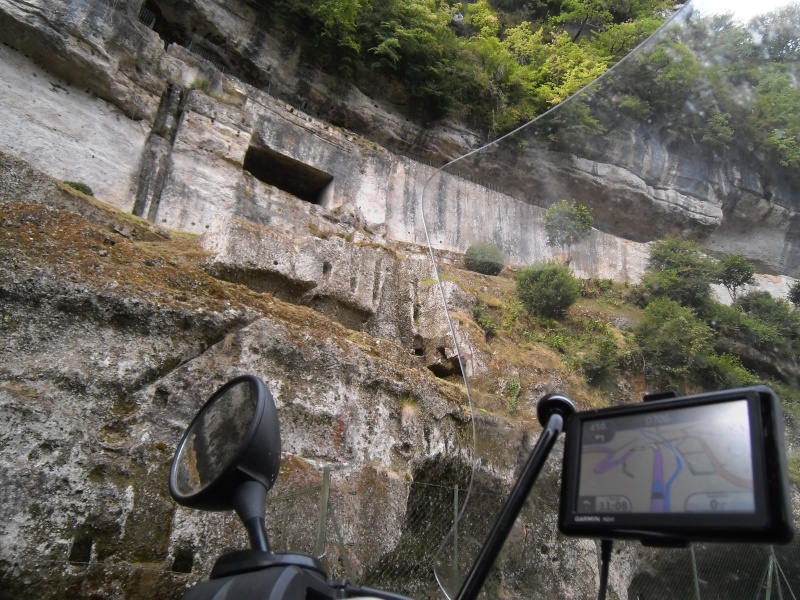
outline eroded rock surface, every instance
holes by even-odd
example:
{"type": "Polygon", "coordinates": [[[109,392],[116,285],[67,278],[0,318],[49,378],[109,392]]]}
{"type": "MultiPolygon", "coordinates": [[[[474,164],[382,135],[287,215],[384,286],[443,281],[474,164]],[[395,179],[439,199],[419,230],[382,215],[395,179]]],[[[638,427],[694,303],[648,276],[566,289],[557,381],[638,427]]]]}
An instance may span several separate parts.
{"type": "MultiPolygon", "coordinates": [[[[357,90],[312,68],[294,46],[285,46],[258,7],[241,0],[220,5],[208,0],[148,3],[153,20],[139,19],[142,2],[30,2],[0,1],[2,60],[4,110],[0,118],[2,147],[60,179],[82,179],[116,206],[168,226],[203,233],[228,217],[266,223],[282,221],[279,205],[294,197],[369,225],[383,239],[420,243],[424,240],[420,202],[434,166],[476,147],[479,138],[449,123],[427,129],[404,117],[400,107],[366,97],[357,90]],[[423,156],[422,163],[386,148],[423,156]],[[270,179],[269,172],[285,172],[279,180],[270,179]]],[[[436,247],[462,252],[473,242],[492,240],[518,265],[553,257],[542,230],[542,208],[562,198],[578,198],[592,208],[598,232],[574,258],[573,267],[584,276],[639,280],[646,260],[646,242],[674,233],[704,240],[715,252],[744,254],[767,275],[799,276],[797,184],[767,167],[722,161],[686,141],[681,147],[643,131],[613,153],[591,160],[555,152],[529,152],[519,165],[514,151],[500,149],[466,171],[471,180],[442,174],[439,203],[428,210],[447,217],[432,219],[436,247]],[[512,197],[486,187],[475,180],[517,190],[512,197]],[[501,231],[485,227],[503,218],[516,225],[501,231]],[[488,218],[487,206],[502,214],[488,218]]]]}

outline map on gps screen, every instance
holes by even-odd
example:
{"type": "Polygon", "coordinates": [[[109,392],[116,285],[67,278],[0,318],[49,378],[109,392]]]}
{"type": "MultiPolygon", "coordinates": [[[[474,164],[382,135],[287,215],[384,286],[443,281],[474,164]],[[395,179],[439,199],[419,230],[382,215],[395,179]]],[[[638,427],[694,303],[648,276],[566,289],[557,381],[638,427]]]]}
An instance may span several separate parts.
{"type": "Polygon", "coordinates": [[[583,422],[577,514],[643,513],[755,513],[748,408],[747,401],[743,399],[700,406],[648,412],[632,415],[590,420],[583,422]]]}

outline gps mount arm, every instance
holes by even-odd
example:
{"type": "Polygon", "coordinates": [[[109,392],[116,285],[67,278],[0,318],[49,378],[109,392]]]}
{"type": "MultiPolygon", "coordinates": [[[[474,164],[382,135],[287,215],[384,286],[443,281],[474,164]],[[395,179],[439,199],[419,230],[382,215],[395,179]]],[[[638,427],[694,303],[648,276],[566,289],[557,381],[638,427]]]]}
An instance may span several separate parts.
{"type": "Polygon", "coordinates": [[[548,394],[541,398],[537,405],[537,418],[544,428],[522,472],[510,494],[470,571],[467,575],[457,595],[455,600],[471,600],[477,597],[515,522],[558,436],[562,432],[566,419],[576,411],[571,399],[559,394],[548,394]]]}

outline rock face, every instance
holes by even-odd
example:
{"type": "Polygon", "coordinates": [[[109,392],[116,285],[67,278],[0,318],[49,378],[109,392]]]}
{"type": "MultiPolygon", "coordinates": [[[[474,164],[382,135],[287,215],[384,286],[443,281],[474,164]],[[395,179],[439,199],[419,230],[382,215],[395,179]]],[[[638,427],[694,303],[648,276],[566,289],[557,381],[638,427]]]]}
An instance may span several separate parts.
{"type": "Polygon", "coordinates": [[[459,430],[466,425],[457,394],[424,370],[408,367],[407,350],[394,342],[352,333],[310,309],[261,298],[238,285],[221,283],[172,259],[140,252],[127,237],[68,212],[41,205],[6,203],[2,205],[2,370],[0,388],[4,443],[0,458],[4,480],[0,544],[4,589],[14,597],[86,597],[99,593],[108,598],[152,597],[159,585],[170,598],[179,593],[184,583],[207,573],[219,549],[242,546],[241,532],[229,519],[201,518],[177,509],[164,489],[171,450],[203,399],[228,378],[245,371],[261,376],[273,391],[283,422],[284,463],[289,468],[277,493],[298,488],[323,464],[335,466],[338,518],[345,524],[356,576],[394,545],[405,510],[409,484],[418,465],[437,456],[459,456],[459,430]],[[380,505],[367,500],[367,489],[382,490],[380,505]],[[368,535],[375,526],[387,532],[386,536],[368,535]],[[198,289],[208,290],[208,301],[198,300],[198,289]]]}
{"type": "MultiPolygon", "coordinates": [[[[430,271],[419,249],[350,243],[329,230],[306,235],[297,229],[293,238],[254,223],[238,222],[203,237],[199,264],[183,258],[201,250],[195,241],[181,249],[177,234],[88,202],[19,161],[3,158],[4,193],[29,201],[0,203],[0,296],[2,300],[0,390],[3,440],[0,461],[4,482],[0,532],[0,570],[4,590],[14,598],[102,597],[111,598],[180,597],[186,585],[205,577],[218,553],[245,545],[243,531],[233,518],[178,509],[165,488],[172,449],[201,402],[226,380],[247,371],[263,378],[274,395],[282,421],[283,469],[273,495],[291,502],[270,510],[272,539],[291,544],[284,534],[291,515],[292,531],[307,531],[317,518],[316,495],[306,504],[308,486],[319,486],[322,466],[333,467],[332,496],[342,547],[330,531],[327,552],[336,573],[345,552],[350,576],[362,580],[400,558],[419,567],[432,560],[439,538],[419,537],[405,525],[409,510],[426,489],[451,491],[448,482],[462,485],[471,451],[462,389],[432,375],[452,367],[439,294],[429,282],[430,271]],[[435,483],[435,488],[411,488],[415,481],[435,483]]],[[[543,559],[535,577],[561,583],[565,597],[584,597],[594,581],[590,544],[552,538],[558,474],[553,462],[543,487],[551,512],[531,517],[540,536],[515,539],[510,557],[537,552],[543,539],[581,585],[557,578],[552,558],[543,559]]],[[[494,490],[508,485],[518,456],[532,443],[516,429],[485,418],[477,424],[494,445],[481,485],[494,490]]],[[[524,591],[536,582],[508,575],[503,585],[524,591]]],[[[455,307],[475,302],[451,287],[455,307]]]]}
{"type": "MultiPolygon", "coordinates": [[[[274,492],[288,507],[274,510],[270,534],[291,546],[287,533],[316,522],[322,468],[333,468],[332,501],[341,531],[328,531],[330,568],[363,580],[402,558],[424,571],[440,538],[418,536],[409,516],[418,505],[463,483],[471,455],[463,389],[445,379],[460,372],[424,245],[428,235],[445,263],[476,241],[493,241],[518,265],[553,257],[543,232],[543,209],[529,198],[516,198],[394,152],[379,144],[441,160],[476,145],[476,135],[452,127],[422,128],[337,81],[304,66],[296,51],[278,45],[251,2],[147,2],[100,1],[0,0],[0,355],[0,475],[0,595],[17,598],[178,598],[187,585],[206,577],[216,555],[246,544],[241,528],[231,516],[200,514],[175,507],[164,485],[173,448],[195,411],[221,383],[245,371],[261,376],[273,390],[283,422],[284,468],[274,492]],[[51,178],[87,182],[98,196],[121,211],[80,196],[51,178]]],[[[560,186],[531,197],[610,187],[619,206],[604,213],[590,242],[574,251],[573,267],[584,276],[637,280],[645,266],[649,238],[680,227],[704,235],[724,249],[740,243],[725,233],[757,212],[784,234],[757,245],[764,270],[792,274],[794,208],[762,199],[757,185],[736,205],[697,187],[682,165],[668,176],[636,176],[621,157],[608,165],[550,153],[533,167],[560,186]],[[647,222],[621,221],[639,201],[653,207],[647,222]]],[[[558,473],[551,463],[531,512],[522,518],[495,588],[513,599],[536,587],[569,598],[593,597],[597,572],[592,543],[560,539],[554,526],[558,473]]],[[[493,453],[478,475],[483,489],[504,490],[533,440],[517,428],[478,414],[476,424],[493,453]]],[[[637,560],[628,547],[611,580],[618,597],[624,598],[637,560]]],[[[443,290],[456,314],[470,310],[476,298],[447,282],[443,290]]],[[[470,374],[485,374],[485,357],[475,349],[462,366],[470,374]]],[[[479,348],[470,330],[463,329],[463,347],[479,348]]],[[[778,274],[771,279],[777,290],[790,280],[778,274]]],[[[496,510],[497,498],[483,505],[486,516],[496,510]]],[[[482,172],[490,180],[500,162],[482,172]]]]}
{"type": "Polygon", "coordinates": [[[690,146],[682,152],[669,151],[657,136],[638,136],[599,162],[546,151],[526,153],[523,163],[501,148],[478,164],[460,163],[457,173],[441,172],[435,184],[427,183],[437,171],[428,163],[384,150],[392,147],[445,161],[477,145],[477,138],[450,126],[425,130],[351,88],[309,68],[295,50],[283,47],[270,33],[267,19],[246,1],[227,3],[225,10],[213,2],[147,3],[141,19],[139,2],[37,3],[0,2],[3,47],[4,111],[0,117],[2,146],[59,179],[81,179],[114,205],[164,225],[203,233],[230,217],[274,224],[282,221],[279,204],[296,198],[367,225],[380,238],[421,244],[425,239],[421,206],[429,213],[435,247],[462,252],[476,241],[493,241],[518,265],[554,257],[544,242],[541,208],[560,198],[579,198],[592,208],[599,232],[573,257],[573,266],[584,276],[638,281],[647,257],[646,242],[674,232],[702,239],[715,251],[744,253],[766,274],[796,277],[797,195],[792,183],[770,173],[756,173],[745,164],[712,163],[690,146]],[[517,189],[511,197],[492,189],[517,189]],[[501,187],[474,183],[476,178],[501,187]]]}

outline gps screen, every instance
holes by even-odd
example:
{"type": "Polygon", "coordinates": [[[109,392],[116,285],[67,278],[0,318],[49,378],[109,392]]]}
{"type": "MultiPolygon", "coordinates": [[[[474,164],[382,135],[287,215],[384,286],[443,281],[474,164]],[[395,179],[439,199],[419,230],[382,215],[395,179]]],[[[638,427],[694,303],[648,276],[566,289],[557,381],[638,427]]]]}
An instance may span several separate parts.
{"type": "Polygon", "coordinates": [[[651,513],[755,513],[756,507],[753,480],[751,441],[747,401],[736,399],[728,402],[588,420],[581,425],[580,468],[576,514],[651,513]]]}

